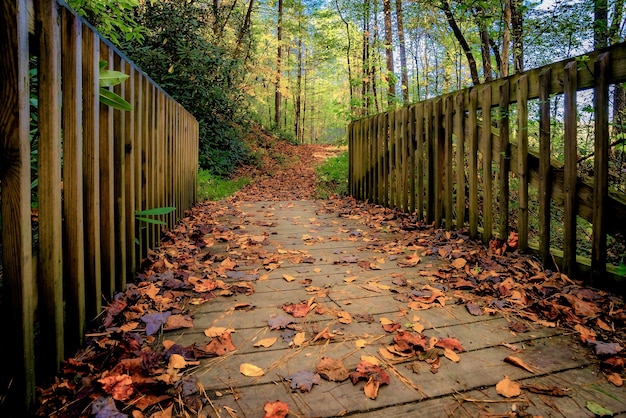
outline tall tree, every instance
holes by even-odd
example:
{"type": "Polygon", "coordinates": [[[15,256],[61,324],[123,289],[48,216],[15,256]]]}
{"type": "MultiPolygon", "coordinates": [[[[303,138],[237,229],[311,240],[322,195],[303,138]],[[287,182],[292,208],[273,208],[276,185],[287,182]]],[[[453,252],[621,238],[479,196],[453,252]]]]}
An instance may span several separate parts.
{"type": "Polygon", "coordinates": [[[391,9],[390,0],[383,0],[384,23],[385,31],[385,40],[384,45],[386,57],[387,83],[387,102],[390,107],[395,100],[396,95],[395,88],[395,81],[396,79],[394,71],[393,52],[392,26],[391,19],[391,9]]]}
{"type": "Polygon", "coordinates": [[[281,126],[281,114],[280,110],[281,100],[281,93],[280,89],[281,85],[281,77],[282,44],[283,14],[283,0],[278,0],[277,35],[277,44],[276,67],[275,96],[274,104],[275,106],[274,125],[277,130],[279,130],[281,126]]]}
{"type": "Polygon", "coordinates": [[[447,21],[455,37],[459,43],[465,54],[467,59],[473,84],[476,85],[480,84],[480,81],[476,62],[471,49],[463,33],[458,25],[447,0],[442,0],[440,6],[444,12],[447,21]]]}
{"type": "Polygon", "coordinates": [[[399,48],[401,68],[401,78],[403,98],[403,101],[406,105],[409,101],[409,89],[408,72],[406,54],[406,47],[404,34],[403,21],[402,0],[396,0],[396,13],[399,48]]]}

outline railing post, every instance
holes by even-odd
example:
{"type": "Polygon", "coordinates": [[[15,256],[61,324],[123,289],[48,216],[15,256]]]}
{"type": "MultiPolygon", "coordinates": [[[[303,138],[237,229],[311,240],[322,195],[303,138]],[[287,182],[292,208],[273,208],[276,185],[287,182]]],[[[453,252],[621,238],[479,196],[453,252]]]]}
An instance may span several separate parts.
{"type": "Polygon", "coordinates": [[[3,101],[0,105],[0,177],[2,183],[1,211],[3,220],[2,235],[4,280],[3,285],[3,310],[7,335],[11,335],[11,344],[2,344],[0,351],[7,360],[5,373],[13,379],[12,389],[6,399],[10,410],[23,412],[24,417],[33,406],[35,399],[34,302],[35,281],[33,277],[33,259],[32,248],[30,172],[29,103],[29,70],[28,15],[25,2],[20,0],[5,0],[0,3],[0,71],[0,89],[3,93],[3,101]]]}
{"type": "Polygon", "coordinates": [[[522,75],[518,80],[517,100],[518,128],[517,137],[518,157],[518,165],[517,170],[519,186],[518,209],[518,247],[521,252],[528,250],[528,185],[529,181],[528,172],[528,75],[522,75]]]}
{"type": "Polygon", "coordinates": [[[478,91],[476,87],[470,90],[469,96],[468,117],[469,148],[468,153],[469,157],[468,162],[469,168],[468,172],[469,190],[469,225],[470,237],[476,238],[478,233],[478,130],[477,113],[478,91]]]}
{"type": "Polygon", "coordinates": [[[482,91],[482,114],[483,118],[482,125],[482,136],[483,148],[482,152],[483,164],[483,213],[484,217],[483,222],[483,242],[487,243],[491,240],[493,232],[493,193],[492,152],[491,114],[492,94],[491,85],[486,85],[482,91]]]}
{"type": "Polygon", "coordinates": [[[464,103],[465,95],[462,93],[456,95],[454,129],[456,133],[456,165],[457,169],[456,184],[456,228],[460,229],[464,226],[465,220],[465,165],[465,156],[464,152],[465,144],[465,137],[464,124],[465,120],[464,111],[464,103]]]}
{"type": "Polygon", "coordinates": [[[539,212],[540,256],[543,264],[546,265],[551,262],[550,255],[550,189],[550,161],[551,157],[550,132],[550,81],[551,79],[550,68],[541,73],[539,79],[540,123],[540,134],[539,185],[539,212]]]}
{"type": "Polygon", "coordinates": [[[500,133],[500,156],[499,163],[500,169],[499,178],[500,180],[498,206],[499,212],[499,236],[501,240],[507,240],[509,232],[509,177],[511,153],[510,148],[509,129],[509,112],[510,90],[510,83],[508,79],[503,81],[500,87],[499,119],[500,133]]]}
{"type": "Polygon", "coordinates": [[[577,161],[578,157],[577,148],[577,100],[576,96],[577,82],[577,62],[571,62],[565,66],[564,91],[564,189],[565,194],[564,201],[564,237],[563,260],[563,269],[564,273],[571,277],[575,272],[576,268],[576,228],[577,206],[576,202],[577,196],[577,161]]]}

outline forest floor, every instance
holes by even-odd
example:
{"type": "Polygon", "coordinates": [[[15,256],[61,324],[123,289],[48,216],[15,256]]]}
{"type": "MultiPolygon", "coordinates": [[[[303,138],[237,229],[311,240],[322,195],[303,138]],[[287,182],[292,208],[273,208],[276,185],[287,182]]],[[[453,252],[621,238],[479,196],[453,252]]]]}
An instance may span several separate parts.
{"type": "Polygon", "coordinates": [[[466,230],[447,232],[416,221],[412,216],[340,196],[325,200],[315,200],[315,165],[340,150],[320,145],[291,145],[260,133],[253,146],[259,162],[238,172],[251,178],[251,183],[226,201],[198,203],[150,256],[135,282],[104,310],[101,327],[89,333],[86,346],[65,362],[53,384],[40,390],[38,416],[155,417],[269,417],[364,416],[497,417],[626,415],[626,390],[623,385],[626,312],[622,298],[586,287],[557,272],[546,270],[535,260],[517,252],[515,239],[486,246],[469,239],[466,230]]]}

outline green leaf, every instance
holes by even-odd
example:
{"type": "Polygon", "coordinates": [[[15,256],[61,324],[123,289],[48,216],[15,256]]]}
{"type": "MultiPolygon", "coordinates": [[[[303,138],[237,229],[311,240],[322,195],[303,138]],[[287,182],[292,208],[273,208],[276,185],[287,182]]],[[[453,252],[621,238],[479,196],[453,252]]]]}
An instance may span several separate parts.
{"type": "Polygon", "coordinates": [[[130,111],[134,108],[124,99],[115,93],[105,88],[101,87],[99,91],[100,97],[100,102],[104,104],[112,107],[119,110],[126,111],[130,111]]]}
{"type": "Polygon", "coordinates": [[[103,69],[101,69],[99,76],[99,86],[102,87],[114,86],[122,83],[128,79],[129,75],[126,74],[119,71],[103,69]]]}
{"type": "Polygon", "coordinates": [[[593,401],[587,401],[586,404],[586,408],[596,415],[597,416],[613,416],[613,412],[603,407],[597,403],[593,401]]]}
{"type": "Polygon", "coordinates": [[[166,225],[167,224],[163,221],[156,219],[143,217],[139,216],[135,216],[136,220],[141,221],[152,224],[162,225],[166,225]]]}
{"type": "Polygon", "coordinates": [[[137,216],[147,216],[162,215],[170,213],[176,210],[176,207],[158,207],[156,208],[148,209],[141,211],[136,211],[135,214],[137,216]]]}
{"type": "Polygon", "coordinates": [[[104,69],[107,65],[108,64],[107,61],[103,60],[100,60],[99,62],[99,66],[100,70],[104,69]]]}

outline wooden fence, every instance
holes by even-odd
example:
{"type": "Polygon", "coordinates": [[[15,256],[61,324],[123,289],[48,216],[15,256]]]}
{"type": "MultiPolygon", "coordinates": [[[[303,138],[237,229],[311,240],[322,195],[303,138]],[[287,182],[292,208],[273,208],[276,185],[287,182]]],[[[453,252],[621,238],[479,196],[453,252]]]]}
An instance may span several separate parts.
{"type": "Polygon", "coordinates": [[[3,0],[0,9],[0,84],[2,95],[0,106],[0,179],[2,212],[3,334],[10,337],[10,344],[3,344],[3,374],[12,387],[7,398],[20,408],[31,408],[35,399],[35,379],[58,369],[61,360],[82,342],[87,322],[100,314],[104,302],[111,301],[115,292],[122,290],[149,247],[159,243],[160,226],[136,221],[136,211],[173,205],[177,209],[164,218],[170,227],[196,199],[198,140],[198,122],[187,111],[91,27],[63,4],[54,0],[40,0],[33,3],[22,0],[3,0]],[[29,135],[30,106],[29,65],[35,55],[37,64],[38,102],[38,140],[36,169],[38,208],[31,220],[31,139],[29,135]],[[99,103],[99,61],[107,61],[107,67],[129,75],[128,80],[113,90],[133,105],[133,111],[120,111],[99,103]]]}
{"type": "Polygon", "coordinates": [[[614,282],[622,278],[607,274],[607,233],[626,236],[626,195],[608,191],[609,150],[609,85],[626,82],[626,43],[615,46],[387,112],[352,122],[349,128],[349,192],[357,198],[415,213],[418,219],[450,229],[468,227],[471,237],[481,236],[486,243],[495,236],[506,239],[511,229],[510,214],[515,215],[520,251],[535,250],[544,263],[551,264],[555,259],[564,273],[589,279],[590,283],[619,291],[614,282]],[[594,167],[592,183],[581,180],[578,172],[577,123],[577,98],[582,90],[593,90],[594,167]],[[551,143],[551,99],[552,95],[561,95],[563,106],[556,114],[564,129],[563,145],[564,163],[551,160],[553,149],[551,143]],[[577,216],[592,223],[591,259],[577,258],[576,233],[577,216]],[[529,102],[539,98],[539,151],[528,150],[529,102]],[[538,245],[529,244],[529,185],[538,196],[538,245]],[[563,248],[551,248],[551,219],[555,207],[563,208],[563,248]],[[516,180],[519,188],[515,195],[516,209],[512,205],[510,183],[516,180]]]}

